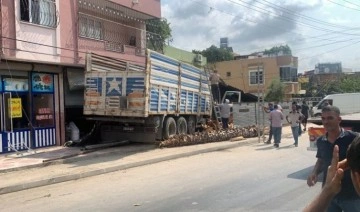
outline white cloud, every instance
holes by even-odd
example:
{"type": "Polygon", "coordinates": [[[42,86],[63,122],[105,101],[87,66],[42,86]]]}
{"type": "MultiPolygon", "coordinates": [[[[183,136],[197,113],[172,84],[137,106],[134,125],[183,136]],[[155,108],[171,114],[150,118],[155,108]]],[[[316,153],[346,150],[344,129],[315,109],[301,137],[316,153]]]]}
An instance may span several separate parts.
{"type": "Polygon", "coordinates": [[[360,12],[336,5],[326,0],[276,0],[205,0],[184,0],[180,1],[168,0],[162,0],[162,14],[171,24],[174,42],[171,44],[182,49],[189,50],[196,49],[201,50],[213,45],[219,46],[220,37],[228,37],[230,44],[237,53],[246,54],[270,48],[275,45],[288,44],[293,50],[293,54],[299,57],[299,71],[313,69],[317,62],[343,62],[343,67],[354,68],[360,68],[360,65],[354,56],[360,46],[360,43],[342,49],[340,48],[360,40],[359,29],[347,30],[343,27],[354,28],[360,25],[360,12]],[[343,40],[349,40],[346,42],[335,42],[343,40]],[[334,33],[339,30],[342,34],[334,33]]]}

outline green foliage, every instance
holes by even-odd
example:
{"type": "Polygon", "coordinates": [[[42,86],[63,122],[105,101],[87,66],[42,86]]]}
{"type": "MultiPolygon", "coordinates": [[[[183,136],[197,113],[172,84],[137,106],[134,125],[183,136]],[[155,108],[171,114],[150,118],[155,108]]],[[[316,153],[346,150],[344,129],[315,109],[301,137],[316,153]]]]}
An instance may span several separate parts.
{"type": "Polygon", "coordinates": [[[292,55],[292,52],[289,46],[287,45],[284,46],[282,45],[278,46],[277,46],[270,48],[272,49],[265,49],[264,52],[265,55],[271,55],[278,56],[280,53],[281,52],[285,55],[292,55]]]}
{"type": "Polygon", "coordinates": [[[228,50],[224,48],[219,48],[213,45],[212,46],[202,51],[196,50],[192,50],[193,53],[200,53],[207,58],[207,62],[209,63],[213,63],[217,62],[233,60],[233,54],[228,50]]]}
{"type": "Polygon", "coordinates": [[[170,27],[170,23],[167,22],[167,19],[152,19],[147,21],[146,25],[146,29],[148,34],[148,37],[147,48],[157,51],[159,51],[163,52],[163,49],[166,44],[166,40],[171,38],[171,33],[172,31],[170,27]]]}
{"type": "Polygon", "coordinates": [[[343,76],[339,85],[339,90],[343,93],[360,92],[360,76],[343,76]]]}
{"type": "Polygon", "coordinates": [[[268,102],[282,102],[285,94],[285,88],[284,84],[277,79],[275,80],[273,80],[268,88],[266,93],[265,98],[264,100],[268,102]]]}
{"type": "Polygon", "coordinates": [[[360,76],[356,75],[345,75],[341,77],[340,76],[339,80],[335,80],[322,83],[322,85],[317,87],[314,86],[306,88],[307,96],[325,96],[330,94],[343,93],[347,93],[360,92],[360,76]]]}

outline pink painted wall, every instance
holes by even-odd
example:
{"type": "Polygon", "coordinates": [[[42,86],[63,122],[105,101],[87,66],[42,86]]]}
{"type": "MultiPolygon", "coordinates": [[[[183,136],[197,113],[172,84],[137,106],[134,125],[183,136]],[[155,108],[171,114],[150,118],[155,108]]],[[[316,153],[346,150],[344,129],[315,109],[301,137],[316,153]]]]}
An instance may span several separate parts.
{"type": "MultiPolygon", "coordinates": [[[[1,13],[2,19],[2,36],[5,37],[12,38],[16,38],[15,25],[15,8],[14,1],[2,1],[2,15],[1,13]]],[[[2,38],[2,43],[4,50],[4,52],[5,56],[10,57],[14,57],[15,55],[16,43],[15,39],[12,39],[2,38]]]]}
{"type": "MultiPolygon", "coordinates": [[[[105,50],[105,41],[101,41],[93,39],[79,37],[78,28],[78,8],[77,1],[66,1],[62,0],[59,4],[61,29],[60,32],[62,50],[61,51],[61,63],[78,64],[84,64],[85,54],[84,52],[92,52],[107,56],[113,57],[143,64],[146,61],[144,56],[135,55],[135,49],[127,48],[125,52],[117,52],[105,50]]],[[[104,32],[109,29],[119,37],[114,40],[118,43],[129,44],[129,37],[132,35],[137,37],[137,48],[147,48],[141,42],[141,38],[145,39],[145,32],[143,35],[140,30],[136,30],[118,25],[119,24],[103,21],[104,32]]],[[[114,2],[133,9],[156,17],[160,17],[161,6],[160,5],[160,1],[156,0],[139,0],[139,4],[132,5],[132,0],[118,0],[114,2]]],[[[136,28],[145,29],[145,24],[133,21],[133,23],[127,23],[136,28]]],[[[104,40],[108,40],[109,33],[104,33],[104,40]]],[[[93,12],[91,16],[97,16],[93,12]]]]}

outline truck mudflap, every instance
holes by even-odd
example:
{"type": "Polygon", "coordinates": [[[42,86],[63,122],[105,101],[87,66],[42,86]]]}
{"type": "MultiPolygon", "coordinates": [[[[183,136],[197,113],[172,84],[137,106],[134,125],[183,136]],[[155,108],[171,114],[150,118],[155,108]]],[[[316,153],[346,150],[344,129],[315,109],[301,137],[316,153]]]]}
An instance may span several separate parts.
{"type": "MultiPolygon", "coordinates": [[[[309,139],[309,148],[308,146],[307,150],[312,151],[317,151],[317,145],[316,143],[318,138],[325,134],[326,132],[324,128],[322,127],[309,127],[308,131],[309,139]]],[[[352,130],[352,128],[350,127],[344,127],[345,130],[352,130]]]]}

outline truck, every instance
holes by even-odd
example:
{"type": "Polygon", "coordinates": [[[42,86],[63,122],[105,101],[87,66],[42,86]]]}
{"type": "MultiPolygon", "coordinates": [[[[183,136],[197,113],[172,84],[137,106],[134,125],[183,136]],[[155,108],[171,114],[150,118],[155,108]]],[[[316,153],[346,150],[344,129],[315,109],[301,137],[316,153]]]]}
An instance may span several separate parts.
{"type": "MultiPolygon", "coordinates": [[[[146,63],[142,64],[121,60],[92,53],[87,53],[86,58],[84,101],[83,113],[87,120],[92,120],[99,123],[100,139],[104,142],[118,141],[120,139],[146,143],[169,138],[176,134],[193,134],[199,124],[203,124],[212,116],[213,103],[210,91],[208,73],[204,70],[184,63],[151,50],[146,50],[146,63]]],[[[241,92],[231,94],[238,97],[235,101],[239,102],[241,92]]]]}
{"type": "Polygon", "coordinates": [[[321,111],[325,104],[328,103],[331,105],[333,105],[337,106],[340,110],[342,114],[360,113],[360,107],[358,107],[360,104],[360,93],[343,93],[341,94],[334,94],[328,95],[324,98],[316,105],[312,108],[313,113],[315,117],[320,117],[321,115],[321,111]]]}

